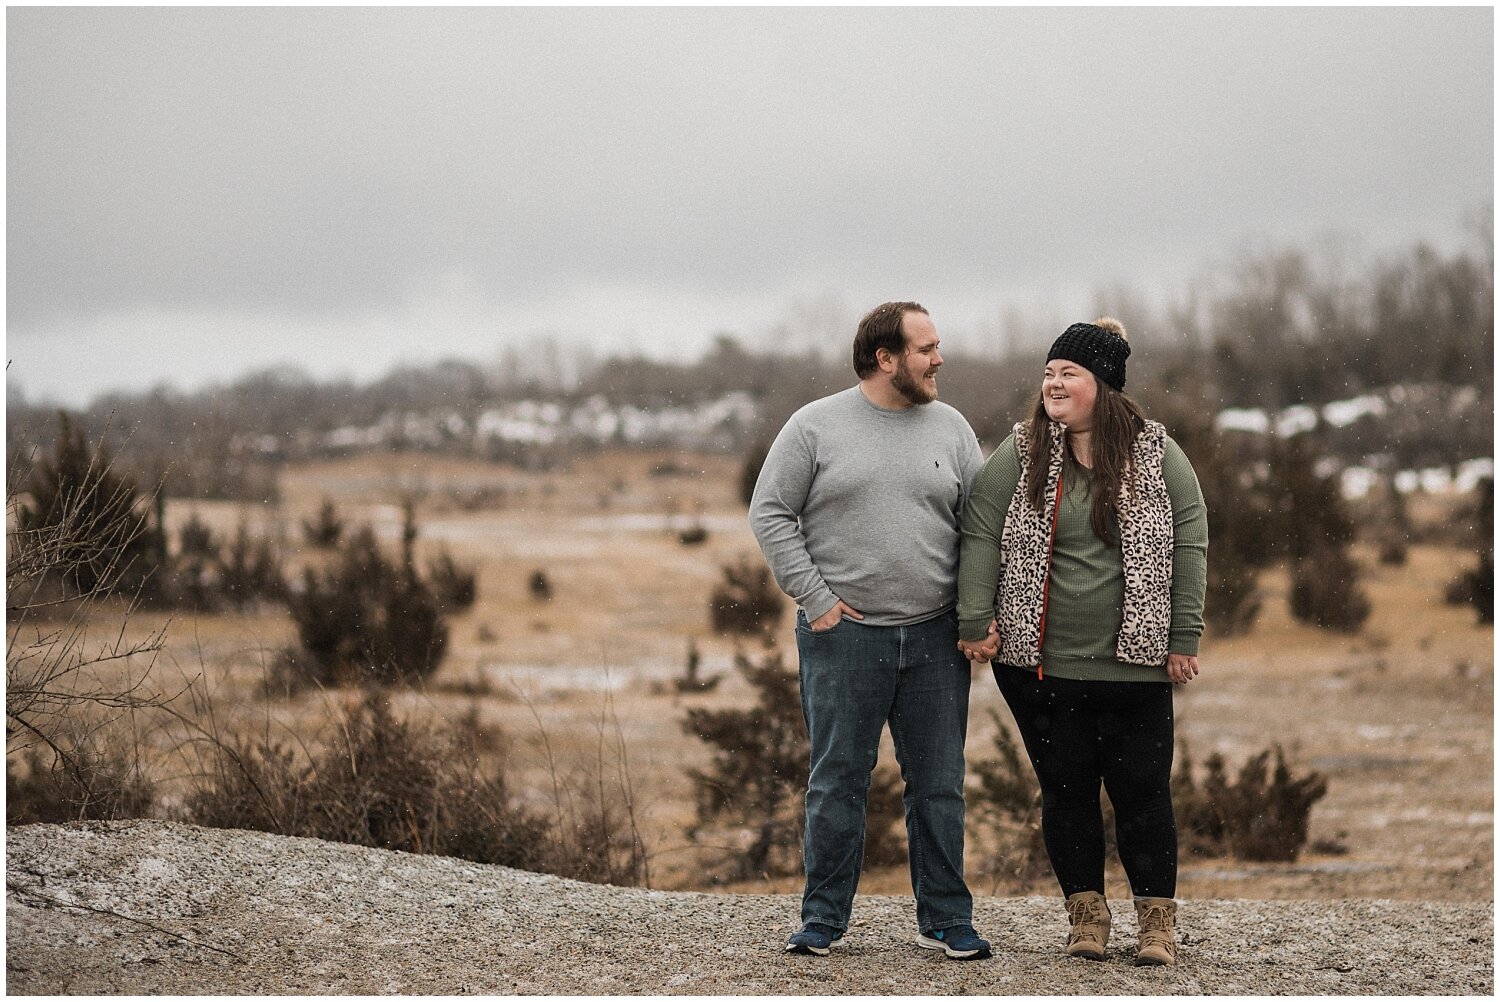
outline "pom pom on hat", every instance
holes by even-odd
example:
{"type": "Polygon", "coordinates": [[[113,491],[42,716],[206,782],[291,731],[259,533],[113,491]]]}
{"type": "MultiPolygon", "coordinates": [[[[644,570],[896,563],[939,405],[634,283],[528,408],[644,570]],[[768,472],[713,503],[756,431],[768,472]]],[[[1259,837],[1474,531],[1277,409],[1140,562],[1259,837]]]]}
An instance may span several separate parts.
{"type": "Polygon", "coordinates": [[[1124,325],[1120,321],[1113,317],[1109,316],[1102,316],[1093,320],[1093,325],[1117,335],[1123,339],[1129,339],[1124,325]]]}

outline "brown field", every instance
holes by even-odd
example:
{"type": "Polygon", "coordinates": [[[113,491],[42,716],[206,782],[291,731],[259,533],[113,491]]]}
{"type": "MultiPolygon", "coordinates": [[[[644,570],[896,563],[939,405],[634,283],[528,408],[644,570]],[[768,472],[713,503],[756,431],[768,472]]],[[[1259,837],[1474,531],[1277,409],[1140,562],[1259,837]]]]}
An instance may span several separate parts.
{"type": "MultiPolygon", "coordinates": [[[[601,760],[600,746],[623,736],[634,800],[652,854],[651,883],[668,889],[700,886],[705,857],[682,833],[692,814],[691,788],[682,767],[707,760],[704,746],[683,734],[679,721],[688,705],[732,706],[749,699],[749,687],[729,669],[736,645],[710,631],[706,600],[724,562],[757,551],[735,493],[738,459],[664,452],[601,455],[579,461],[568,471],[528,472],[477,463],[402,455],[359,458],[286,470],[280,506],[178,502],[167,513],[174,527],[195,511],[218,530],[232,532],[240,518],[295,545],[302,539],[298,524],[330,496],[350,523],[369,521],[394,547],[404,493],[419,497],[420,553],[445,548],[480,571],[477,606],[453,620],[448,657],[425,691],[400,698],[450,719],[472,710],[509,735],[512,787],[545,805],[554,771],[601,760]],[[730,673],[712,694],[680,698],[665,683],[681,672],[690,642],[702,650],[702,671],[730,673]],[[556,597],[539,604],[526,591],[527,577],[545,568],[556,597]],[[698,519],[710,532],[704,545],[683,546],[675,533],[698,519]]],[[[1247,864],[1232,860],[1184,860],[1180,894],[1185,897],[1438,899],[1477,902],[1493,898],[1493,634],[1466,609],[1442,605],[1442,585],[1472,558],[1457,550],[1422,546],[1404,567],[1380,567],[1362,552],[1374,612],[1359,637],[1325,633],[1295,623],[1285,609],[1286,575],[1267,573],[1261,618],[1251,636],[1204,642],[1202,677],[1178,695],[1178,733],[1197,761],[1221,751],[1233,766],[1274,743],[1284,747],[1296,772],[1317,768],[1329,777],[1328,795],[1312,809],[1310,843],[1347,846],[1343,853],[1306,852],[1293,864],[1247,864]]],[[[276,611],[250,617],[174,615],[153,678],[160,687],[200,676],[211,690],[220,727],[250,726],[306,732],[350,694],[317,694],[267,701],[256,693],[275,651],[295,638],[288,618],[276,611]]],[[[990,746],[988,707],[1005,709],[987,672],[976,673],[972,697],[970,754],[986,754],[990,746]]],[[[868,873],[862,891],[910,893],[904,867],[868,873]]],[[[745,892],[800,890],[799,877],[728,887],[745,892]]],[[[164,614],[137,613],[132,630],[158,625],[164,614]]],[[[976,892],[1015,893],[975,875],[976,892]]],[[[1110,894],[1126,894],[1122,873],[1115,867],[1110,894]]],[[[606,774],[617,780],[617,759],[605,753],[606,774]]],[[[1443,504],[1413,509],[1441,519],[1443,504]]],[[[790,615],[779,635],[790,646],[790,615]]]]}

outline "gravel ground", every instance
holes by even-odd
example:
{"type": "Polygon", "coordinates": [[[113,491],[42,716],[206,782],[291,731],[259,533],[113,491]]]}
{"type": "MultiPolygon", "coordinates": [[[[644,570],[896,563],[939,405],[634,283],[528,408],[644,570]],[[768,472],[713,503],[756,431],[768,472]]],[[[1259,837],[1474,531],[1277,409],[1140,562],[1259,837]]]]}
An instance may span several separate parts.
{"type": "Polygon", "coordinates": [[[1180,907],[1181,964],[1174,969],[1131,967],[1135,920],[1126,902],[1116,903],[1116,934],[1105,963],[1070,960],[1060,954],[1065,918],[1058,900],[1047,898],[983,898],[976,902],[976,923],[996,946],[995,958],[960,964],[914,947],[911,900],[898,897],[860,897],[846,945],[826,959],[782,955],[783,938],[795,927],[798,899],[785,895],[713,895],[604,887],[480,864],[249,832],[203,829],[164,821],[34,825],[7,829],[7,992],[14,994],[640,994],[915,995],[938,994],[1493,994],[1493,905],[1375,901],[1187,900],[1180,907]]]}

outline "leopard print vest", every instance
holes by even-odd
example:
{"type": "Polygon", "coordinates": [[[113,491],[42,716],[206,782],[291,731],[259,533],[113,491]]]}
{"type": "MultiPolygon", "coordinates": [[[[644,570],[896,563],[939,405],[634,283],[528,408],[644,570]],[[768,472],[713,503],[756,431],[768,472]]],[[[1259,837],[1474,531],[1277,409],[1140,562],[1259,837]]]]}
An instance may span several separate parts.
{"type": "MultiPolygon", "coordinates": [[[[1116,656],[1121,662],[1151,666],[1164,666],[1168,652],[1171,617],[1173,513],[1162,470],[1166,433],[1160,422],[1148,421],[1132,446],[1130,463],[1122,483],[1119,502],[1119,531],[1125,582],[1122,625],[1116,641],[1116,656]]],[[[1041,644],[1055,515],[1065,456],[1064,426],[1050,421],[1046,501],[1041,513],[1033,509],[1025,496],[1030,457],[1025,445],[1029,421],[1013,426],[1020,459],[1020,479],[1009,505],[1001,537],[1002,575],[995,608],[1000,635],[999,660],[1006,664],[1036,668],[1041,662],[1041,644]]]]}

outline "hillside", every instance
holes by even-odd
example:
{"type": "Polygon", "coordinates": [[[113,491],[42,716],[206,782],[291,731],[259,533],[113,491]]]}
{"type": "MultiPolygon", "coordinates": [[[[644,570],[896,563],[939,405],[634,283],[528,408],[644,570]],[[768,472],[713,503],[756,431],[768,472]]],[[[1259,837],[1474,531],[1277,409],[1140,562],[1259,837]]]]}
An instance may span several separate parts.
{"type": "Polygon", "coordinates": [[[1121,901],[1109,958],[1099,965],[1062,957],[1063,911],[1053,898],[980,898],[975,923],[994,940],[998,955],[989,961],[959,965],[913,947],[909,898],[861,897],[847,945],[828,960],[785,957],[779,950],[796,917],[797,898],[786,895],[717,895],[614,888],[455,860],[239,831],[212,830],[156,821],[17,826],[7,830],[7,991],[13,994],[673,994],[1493,994],[1493,906],[1432,902],[1187,900],[1181,907],[1182,964],[1174,969],[1137,969],[1129,964],[1135,924],[1121,901]]]}

